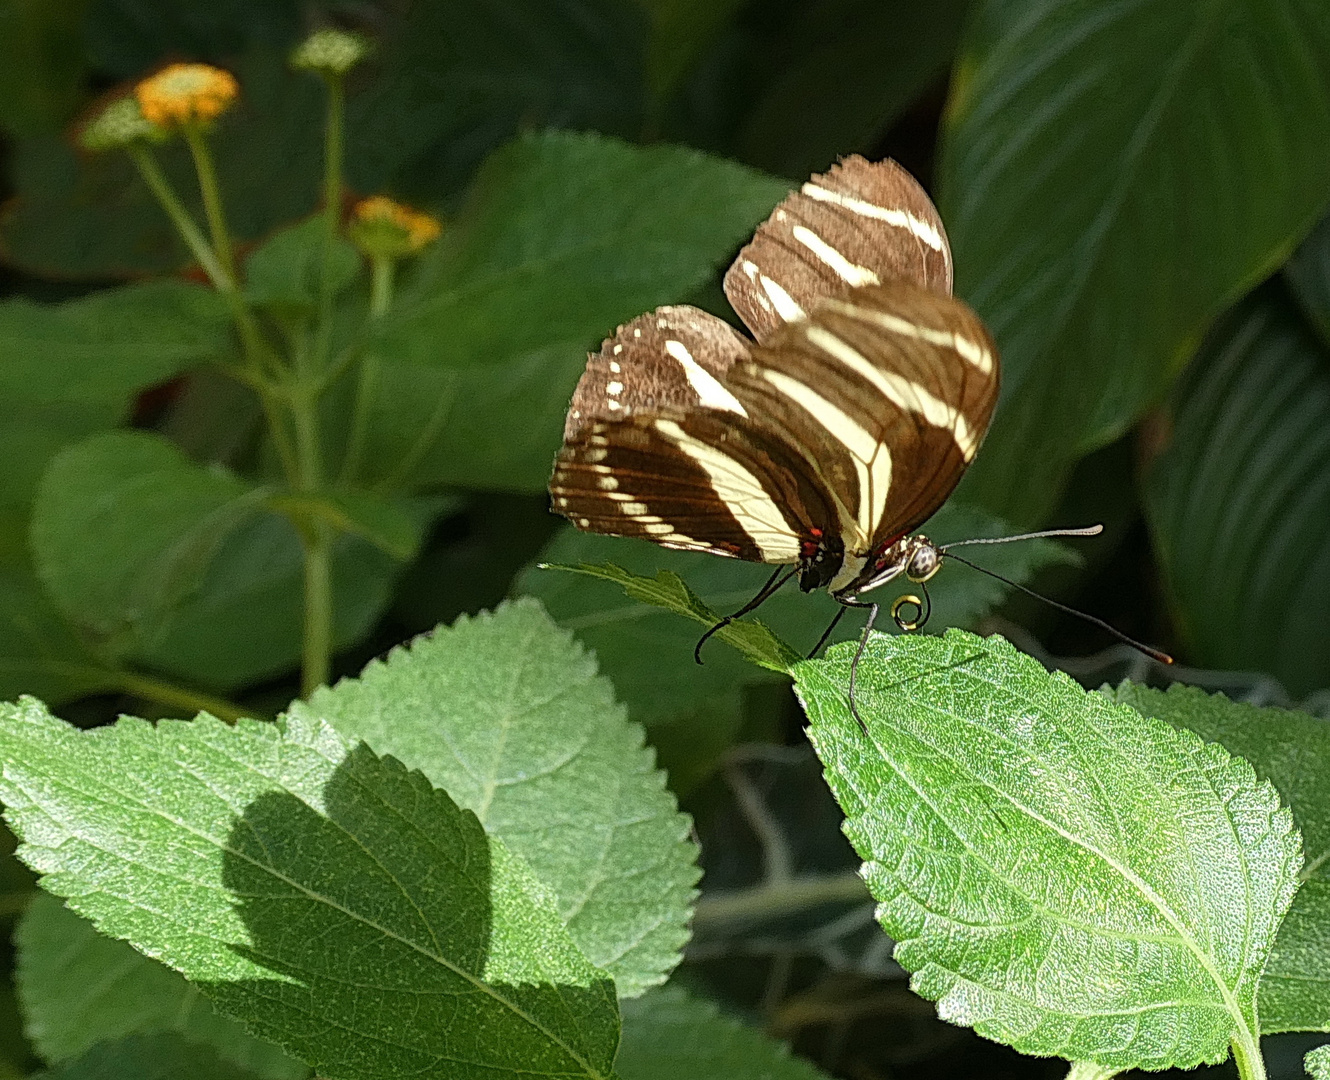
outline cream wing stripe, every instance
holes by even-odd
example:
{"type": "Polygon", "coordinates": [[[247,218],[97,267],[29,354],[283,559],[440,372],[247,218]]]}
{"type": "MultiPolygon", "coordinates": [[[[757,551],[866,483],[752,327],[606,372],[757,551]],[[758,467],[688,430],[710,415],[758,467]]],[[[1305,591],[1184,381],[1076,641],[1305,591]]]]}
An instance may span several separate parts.
{"type": "Polygon", "coordinates": [[[880,283],[880,279],[876,273],[869,269],[851,262],[813,231],[801,225],[795,225],[792,230],[793,237],[806,247],[825,265],[851,286],[860,286],[880,283]]]}
{"type": "Polygon", "coordinates": [[[925,388],[894,373],[882,371],[846,342],[823,328],[811,326],[804,332],[810,342],[866,379],[897,407],[922,417],[929,425],[950,430],[965,461],[970,462],[977,451],[978,439],[961,413],[933,395],[925,388]]]}
{"type": "Polygon", "coordinates": [[[794,563],[800,558],[799,536],[791,530],[783,515],[755,475],[734,459],[704,442],[689,435],[674,421],[657,419],[653,425],[663,436],[707,473],[715,492],[759,550],[765,563],[794,563]]]}
{"type": "Polygon", "coordinates": [[[852,553],[865,548],[883,514],[891,484],[892,461],[889,449],[848,415],[804,384],[778,371],[767,369],[762,372],[764,378],[783,394],[813,416],[830,434],[845,446],[855,464],[859,481],[859,494],[856,523],[861,537],[845,536],[846,548],[852,553]]]}
{"type": "Polygon", "coordinates": [[[899,334],[952,349],[987,376],[993,372],[993,360],[991,352],[983,345],[954,332],[922,326],[888,313],[865,308],[843,300],[832,299],[825,302],[824,306],[865,322],[870,322],[899,334]]]}
{"type": "Polygon", "coordinates": [[[699,365],[683,343],[674,339],[667,339],[664,344],[665,352],[681,364],[688,382],[697,394],[703,406],[734,412],[744,417],[748,415],[742,404],[713,376],[699,365]]]}
{"type": "Polygon", "coordinates": [[[891,225],[906,229],[936,251],[943,252],[946,247],[945,241],[934,226],[915,217],[905,210],[882,207],[839,192],[807,182],[801,188],[803,194],[815,200],[839,206],[855,214],[883,221],[891,225]]]}

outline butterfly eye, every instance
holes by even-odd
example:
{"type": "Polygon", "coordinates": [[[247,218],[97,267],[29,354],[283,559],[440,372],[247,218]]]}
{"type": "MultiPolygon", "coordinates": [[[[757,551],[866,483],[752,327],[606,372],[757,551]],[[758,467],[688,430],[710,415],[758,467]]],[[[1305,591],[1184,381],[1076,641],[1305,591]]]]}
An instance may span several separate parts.
{"type": "Polygon", "coordinates": [[[906,571],[906,576],[912,581],[919,583],[927,582],[937,571],[941,564],[941,557],[937,549],[930,544],[926,543],[917,548],[911,556],[906,571]]]}

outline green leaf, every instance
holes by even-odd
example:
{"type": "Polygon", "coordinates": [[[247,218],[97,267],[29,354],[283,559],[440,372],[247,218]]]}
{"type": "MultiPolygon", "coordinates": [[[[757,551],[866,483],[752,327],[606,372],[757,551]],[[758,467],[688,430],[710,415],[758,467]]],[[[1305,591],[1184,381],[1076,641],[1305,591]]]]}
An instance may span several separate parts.
{"type": "Polygon", "coordinates": [[[957,290],[987,321],[1003,353],[1003,405],[963,488],[967,497],[1019,524],[1040,520],[1055,504],[1069,468],[1078,457],[1117,438],[1162,394],[1212,317],[1283,263],[1326,204],[1330,186],[1330,10],[1319,0],[1184,0],[1163,7],[1138,1],[1107,6],[1099,0],[982,0],[968,21],[945,123],[940,169],[941,208],[955,251],[957,290]]]}
{"type": "MultiPolygon", "coordinates": [[[[132,657],[138,663],[218,691],[229,691],[294,670],[300,660],[303,611],[303,551],[297,532],[286,519],[266,514],[248,521],[224,538],[194,593],[167,614],[150,635],[135,642],[132,657]]],[[[333,549],[334,646],[341,650],[363,639],[387,604],[401,564],[359,537],[341,536],[333,549]]]]}
{"type": "Polygon", "coordinates": [[[194,464],[162,437],[143,432],[119,431],[97,435],[55,456],[41,483],[33,513],[31,540],[37,572],[51,595],[72,620],[104,639],[146,636],[195,589],[225,535],[245,518],[259,511],[263,494],[232,474],[194,464]]]}
{"type": "MultiPolygon", "coordinates": [[[[595,653],[634,717],[651,726],[723,697],[734,703],[734,691],[744,684],[771,678],[725,647],[708,645],[701,668],[693,662],[693,650],[702,629],[694,613],[687,622],[651,605],[660,588],[656,576],[664,572],[681,580],[708,610],[725,614],[738,609],[756,593],[774,568],[703,554],[673,551],[642,542],[594,535],[568,528],[542,554],[540,562],[567,565],[611,563],[634,577],[638,602],[625,602],[623,585],[607,578],[605,585],[531,567],[515,582],[514,590],[538,596],[557,621],[573,630],[595,653]]],[[[803,656],[841,608],[824,590],[803,595],[792,582],[763,605],[755,618],[803,656]]],[[[930,627],[971,624],[1004,599],[1007,587],[962,565],[949,565],[929,585],[934,607],[930,627]]],[[[975,548],[973,561],[1023,584],[1041,567],[1074,559],[1067,548],[1046,540],[975,548]]],[[[928,533],[939,542],[1004,534],[1003,523],[971,508],[951,502],[928,522],[928,533]]],[[[763,666],[783,670],[782,654],[767,634],[735,626],[724,633],[755,637],[747,645],[763,666]]],[[[831,641],[858,638],[863,616],[843,618],[831,641]]],[[[887,604],[899,594],[918,590],[902,586],[884,589],[879,596],[887,604]]],[[[686,608],[688,600],[675,590],[669,602],[686,608]]],[[[880,621],[885,629],[891,624],[885,613],[880,621]]]]}
{"type": "MultiPolygon", "coordinates": [[[[193,260],[126,154],[79,155],[67,138],[48,137],[21,141],[15,146],[10,175],[17,194],[0,213],[0,240],[8,261],[38,276],[100,280],[183,269],[193,260]]],[[[238,77],[243,93],[209,133],[231,232],[240,240],[255,240],[315,210],[322,159],[322,119],[326,97],[317,79],[287,70],[284,51],[255,51],[226,64],[238,77]]],[[[200,223],[204,220],[194,169],[181,139],[155,149],[167,178],[200,223]]],[[[192,49],[183,55],[206,55],[192,49]]],[[[125,74],[142,74],[140,66],[125,74]]]]}
{"type": "Polygon", "coordinates": [[[1059,1056],[1116,1068],[1185,1068],[1225,1058],[1230,1042],[1255,1056],[1257,984],[1281,920],[1294,895],[1301,858],[1297,831],[1271,784],[1257,780],[1250,765],[1214,745],[1081,688],[995,637],[984,640],[954,629],[941,638],[874,636],[857,674],[856,704],[872,738],[865,736],[846,703],[852,646],[839,646],[826,660],[805,662],[796,669],[796,685],[831,786],[847,817],[846,833],[865,862],[863,873],[915,991],[938,1003],[939,1015],[1028,1054],[1059,1056]]]}
{"type": "Polygon", "coordinates": [[[55,897],[37,892],[14,934],[17,952],[15,978],[26,1022],[26,1033],[39,1053],[51,1064],[76,1061],[96,1044],[150,1032],[171,1032],[208,1047],[228,1063],[264,1080],[298,1080],[310,1071],[275,1047],[248,1035],[240,1025],[217,1014],[205,998],[178,973],[134,950],[130,945],[98,933],[91,923],[70,911],[55,897]]]}
{"type": "Polygon", "coordinates": [[[1273,784],[1292,811],[1294,822],[1302,833],[1306,864],[1301,875],[1302,883],[1281,926],[1260,985],[1258,1002],[1263,1033],[1330,1029],[1330,941],[1325,930],[1330,924],[1330,723],[1297,711],[1249,706],[1193,687],[1174,685],[1166,693],[1124,682],[1109,696],[1142,712],[1193,732],[1206,741],[1221,743],[1226,750],[1251,762],[1259,778],[1273,784]]]}
{"type": "Polygon", "coordinates": [[[1324,1045],[1309,1052],[1304,1059],[1305,1070],[1315,1080],[1330,1080],[1330,1045],[1324,1045]]]}
{"type": "Polygon", "coordinates": [[[48,597],[25,558],[0,558],[0,700],[11,700],[24,693],[39,694],[53,703],[61,703],[91,694],[120,688],[120,674],[110,661],[88,645],[48,597]]]}
{"type": "MultiPolygon", "coordinates": [[[[319,303],[326,230],[324,218],[320,215],[278,231],[253,252],[245,262],[245,291],[251,302],[280,312],[312,313],[319,303]]],[[[331,266],[332,292],[336,295],[350,285],[360,270],[361,260],[356,248],[339,236],[333,247],[331,266]]]]}
{"type": "Polygon", "coordinates": [[[624,1080],[784,1080],[816,1080],[827,1076],[809,1063],[791,1055],[783,1044],[720,1013],[715,1003],[691,997],[675,986],[657,990],[637,1001],[623,1004],[623,1034],[615,1067],[624,1080]]]}
{"type": "Polygon", "coordinates": [[[620,323],[658,305],[677,300],[702,284],[788,190],[788,184],[722,160],[672,146],[635,147],[596,135],[552,133],[520,137],[491,156],[474,181],[465,209],[422,263],[414,280],[404,284],[391,314],[383,319],[376,347],[394,361],[446,366],[510,363],[564,341],[592,346],[620,323]]]}
{"type": "Polygon", "coordinates": [[[176,1032],[162,1032],[131,1036],[116,1042],[101,1043],[91,1048],[81,1057],[39,1074],[36,1080],[179,1080],[184,1077],[194,1080],[253,1080],[255,1074],[225,1059],[206,1043],[192,1042],[176,1032]]]}
{"type": "Polygon", "coordinates": [[[774,45],[761,60],[770,77],[744,118],[738,137],[738,156],[747,163],[802,181],[811,173],[824,171],[842,155],[858,152],[880,157],[881,136],[908,106],[944,77],[960,38],[962,21],[971,0],[938,0],[922,5],[912,0],[823,0],[800,6],[774,45]]]}
{"type": "Polygon", "coordinates": [[[1210,668],[1268,671],[1298,697],[1330,683],[1330,534],[1324,524],[1330,517],[1330,358],[1287,300],[1270,289],[1240,306],[1217,327],[1172,399],[1171,441],[1147,473],[1144,503],[1154,545],[1191,660],[1210,668]]]}
{"type": "Polygon", "coordinates": [[[368,666],[359,678],[316,691],[307,706],[293,705],[293,713],[318,715],[342,732],[421,770],[529,864],[554,893],[574,941],[592,962],[615,977],[620,996],[632,997],[662,980],[681,958],[698,873],[688,819],[679,813],[637,725],[629,724],[608,680],[596,674],[595,660],[531,600],[523,600],[436,631],[368,666]]]}
{"type": "Polygon", "coordinates": [[[608,1077],[619,1030],[612,985],[577,952],[548,896],[524,863],[419,774],[346,742],[325,725],[293,715],[281,726],[244,721],[231,728],[205,715],[193,722],[125,720],[85,733],[52,718],[32,699],[0,711],[0,752],[6,763],[0,793],[27,863],[44,875],[42,883],[101,929],[172,965],[256,1035],[277,1042],[330,1080],[401,1076],[465,1078],[544,1075],[608,1077]]]}
{"type": "Polygon", "coordinates": [[[57,304],[37,304],[24,299],[12,299],[0,304],[0,394],[6,402],[18,401],[33,405],[71,405],[108,408],[123,414],[136,390],[168,379],[191,366],[223,357],[229,347],[229,316],[219,294],[200,286],[168,280],[132,285],[57,304]]]}
{"type": "Polygon", "coordinates": [[[382,75],[375,86],[348,107],[348,169],[351,185],[366,192],[384,186],[428,199],[455,193],[467,182],[484,156],[517,132],[559,128],[593,130],[630,137],[642,131],[644,94],[643,57],[646,21],[633,4],[617,0],[525,0],[520,6],[472,4],[464,0],[413,4],[380,49],[382,75]]]}
{"type": "Polygon", "coordinates": [[[84,93],[85,64],[80,29],[86,3],[67,0],[12,0],[0,7],[0,126],[16,137],[56,131],[72,117],[84,93]]]}
{"type": "Polygon", "coordinates": [[[1283,269],[1284,278],[1306,317],[1321,337],[1323,345],[1330,346],[1330,216],[1325,216],[1294,253],[1283,269]]]}

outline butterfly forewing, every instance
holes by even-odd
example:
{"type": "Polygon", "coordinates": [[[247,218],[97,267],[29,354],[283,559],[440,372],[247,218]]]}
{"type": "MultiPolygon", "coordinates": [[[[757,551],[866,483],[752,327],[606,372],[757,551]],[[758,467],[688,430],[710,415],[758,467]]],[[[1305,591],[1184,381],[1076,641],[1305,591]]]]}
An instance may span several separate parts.
{"type": "Polygon", "coordinates": [[[947,295],[951,292],[952,268],[950,251],[940,217],[926,193],[906,171],[891,161],[872,163],[853,155],[824,174],[816,175],[777,207],[736,259],[724,279],[726,296],[760,343],[787,322],[803,318],[824,298],[840,294],[848,289],[902,278],[947,295]]]}

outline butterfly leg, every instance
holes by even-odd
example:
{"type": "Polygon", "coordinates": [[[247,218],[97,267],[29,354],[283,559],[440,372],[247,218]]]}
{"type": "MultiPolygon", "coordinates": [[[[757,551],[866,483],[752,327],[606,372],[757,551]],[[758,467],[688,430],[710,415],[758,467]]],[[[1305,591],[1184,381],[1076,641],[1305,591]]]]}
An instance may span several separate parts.
{"type": "Polygon", "coordinates": [[[807,655],[807,659],[812,659],[818,654],[829,638],[837,625],[844,615],[847,609],[846,605],[841,607],[819,639],[817,643],[807,655]]]}
{"type": "Polygon", "coordinates": [[[778,566],[771,576],[755,596],[739,610],[724,617],[705,632],[698,641],[695,647],[694,659],[699,665],[703,663],[700,653],[703,646],[710,637],[739,618],[753,611],[768,599],[800,571],[797,566],[786,573],[784,566],[778,566]]]}

